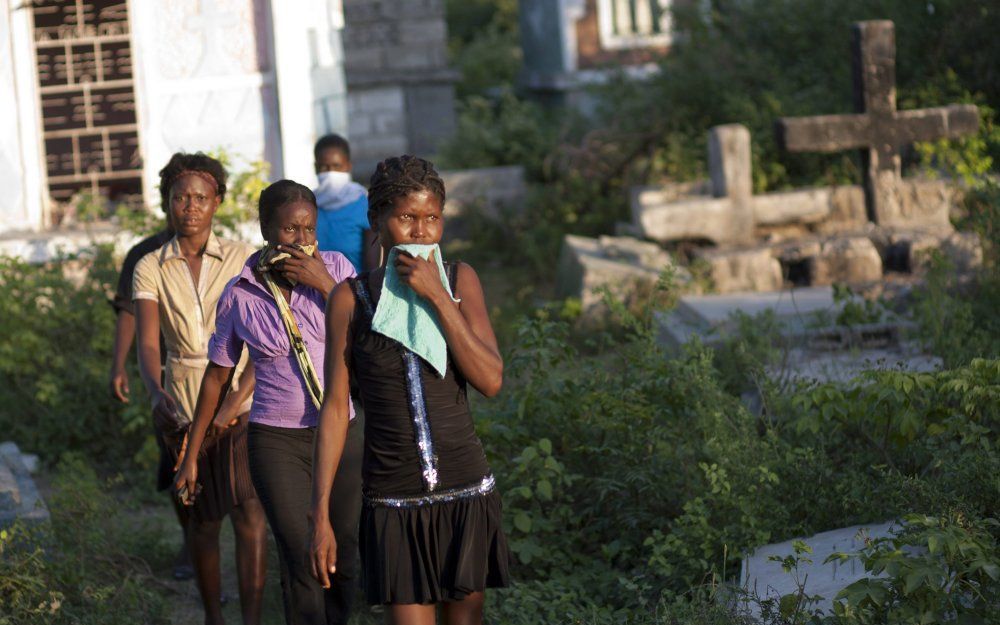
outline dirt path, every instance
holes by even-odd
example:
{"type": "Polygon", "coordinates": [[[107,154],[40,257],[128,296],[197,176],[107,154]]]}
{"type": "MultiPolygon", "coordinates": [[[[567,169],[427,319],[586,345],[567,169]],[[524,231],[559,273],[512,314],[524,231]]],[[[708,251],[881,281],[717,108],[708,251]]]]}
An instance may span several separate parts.
{"type": "MultiPolygon", "coordinates": [[[[204,616],[198,591],[194,581],[176,581],[171,578],[172,566],[169,560],[160,558],[153,570],[172,595],[168,600],[172,606],[171,625],[202,625],[204,616]]],[[[235,564],[234,546],[235,542],[231,525],[227,521],[223,526],[220,539],[221,545],[222,580],[223,593],[229,599],[223,608],[227,624],[237,625],[241,622],[235,564]]],[[[281,600],[277,553],[273,539],[269,539],[268,572],[264,594],[263,625],[283,625],[284,621],[281,600]]],[[[144,507],[137,522],[151,523],[160,529],[168,553],[173,554],[180,548],[181,537],[170,509],[165,504],[161,506],[153,505],[144,507]]],[[[351,620],[351,625],[374,625],[382,619],[368,610],[359,594],[356,611],[351,620]]]]}

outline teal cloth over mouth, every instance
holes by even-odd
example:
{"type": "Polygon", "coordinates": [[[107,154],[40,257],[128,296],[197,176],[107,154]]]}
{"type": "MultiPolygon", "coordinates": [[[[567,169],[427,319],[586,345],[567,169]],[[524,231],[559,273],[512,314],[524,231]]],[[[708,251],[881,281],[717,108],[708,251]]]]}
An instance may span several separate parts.
{"type": "Polygon", "coordinates": [[[395,260],[401,250],[413,256],[428,259],[433,251],[442,284],[452,300],[458,302],[452,293],[444,267],[439,245],[403,244],[391,248],[386,266],[381,293],[372,322],[373,331],[395,340],[424,360],[443,378],[447,367],[447,344],[438,317],[431,304],[402,282],[395,267],[395,260]]]}

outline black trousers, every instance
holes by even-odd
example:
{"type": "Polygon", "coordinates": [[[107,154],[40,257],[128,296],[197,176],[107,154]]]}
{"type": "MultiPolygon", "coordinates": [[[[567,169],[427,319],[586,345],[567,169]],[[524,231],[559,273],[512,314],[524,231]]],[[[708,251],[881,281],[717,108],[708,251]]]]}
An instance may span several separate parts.
{"type": "Polygon", "coordinates": [[[253,423],[249,424],[247,444],[250,474],[278,547],[286,625],[338,625],[347,623],[358,584],[358,522],[361,505],[361,468],[363,449],[363,415],[359,414],[351,424],[331,495],[330,518],[337,540],[337,570],[331,581],[331,588],[325,591],[311,574],[311,561],[309,552],[310,530],[307,516],[310,509],[315,428],[282,428],[253,423]]]}

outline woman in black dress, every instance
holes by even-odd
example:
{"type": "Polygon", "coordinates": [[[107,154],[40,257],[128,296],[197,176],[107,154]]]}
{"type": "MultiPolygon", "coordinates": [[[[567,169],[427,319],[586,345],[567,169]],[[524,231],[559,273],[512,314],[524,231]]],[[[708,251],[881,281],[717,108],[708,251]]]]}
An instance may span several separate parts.
{"type": "MultiPolygon", "coordinates": [[[[327,306],[326,392],[317,432],[312,513],[314,524],[312,547],[314,573],[325,586],[336,567],[336,540],[328,520],[329,493],[348,429],[350,379],[356,380],[366,417],[363,474],[364,501],[359,529],[363,586],[369,604],[387,604],[387,622],[399,624],[434,623],[436,604],[441,604],[445,623],[481,623],[485,588],[507,586],[509,575],[509,554],[501,523],[501,500],[468,411],[466,383],[490,398],[498,393],[502,383],[502,364],[477,273],[462,262],[445,266],[455,301],[444,287],[436,261],[399,253],[393,265],[401,281],[431,306],[447,344],[447,366],[441,378],[430,365],[398,342],[371,330],[371,320],[378,306],[386,265],[336,287],[327,306]]],[[[383,160],[370,180],[369,219],[377,233],[386,259],[394,245],[439,243],[443,230],[444,184],[429,162],[417,157],[407,156],[383,160]]]]}

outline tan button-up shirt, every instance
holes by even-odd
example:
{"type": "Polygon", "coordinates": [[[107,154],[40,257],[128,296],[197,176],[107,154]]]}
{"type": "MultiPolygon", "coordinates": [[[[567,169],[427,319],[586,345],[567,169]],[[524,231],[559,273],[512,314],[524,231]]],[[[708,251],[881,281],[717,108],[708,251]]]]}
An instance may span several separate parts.
{"type": "MultiPolygon", "coordinates": [[[[182,417],[190,422],[193,418],[202,379],[208,364],[207,353],[208,341],[215,328],[216,306],[227,284],[240,273],[246,260],[256,250],[250,244],[218,238],[213,232],[207,242],[197,285],[175,237],[158,249],[144,256],[136,265],[133,283],[133,300],[145,299],[158,302],[160,325],[167,351],[165,378],[166,391],[177,403],[182,417]]],[[[234,388],[247,360],[245,351],[234,376],[234,388]]],[[[249,401],[240,413],[249,410],[249,401]]]]}

